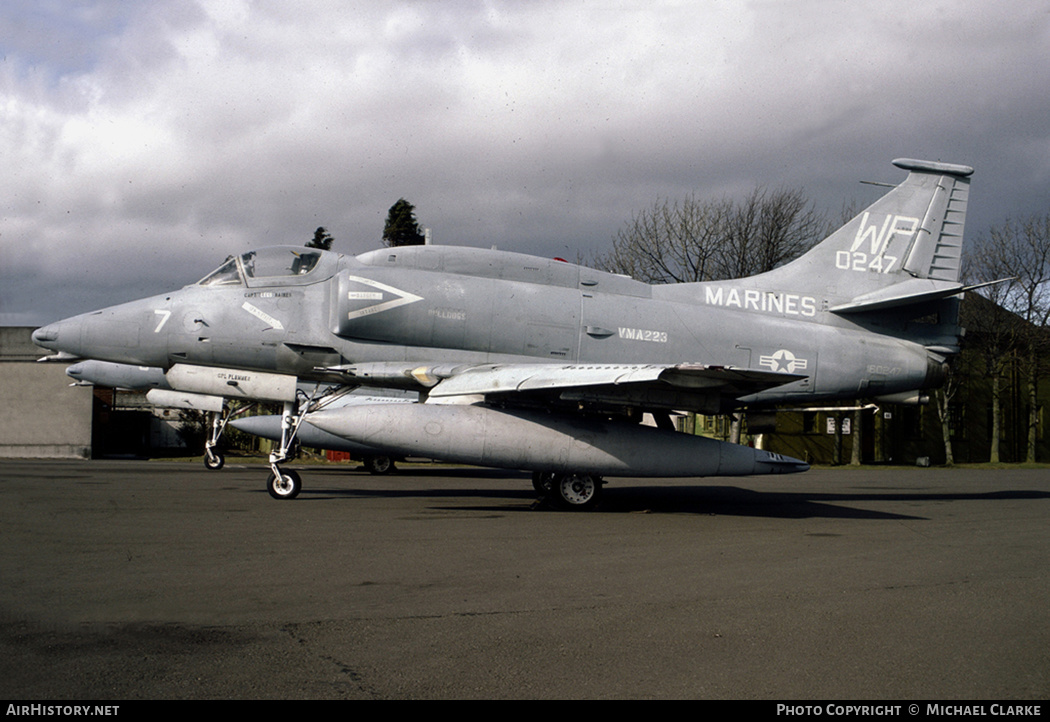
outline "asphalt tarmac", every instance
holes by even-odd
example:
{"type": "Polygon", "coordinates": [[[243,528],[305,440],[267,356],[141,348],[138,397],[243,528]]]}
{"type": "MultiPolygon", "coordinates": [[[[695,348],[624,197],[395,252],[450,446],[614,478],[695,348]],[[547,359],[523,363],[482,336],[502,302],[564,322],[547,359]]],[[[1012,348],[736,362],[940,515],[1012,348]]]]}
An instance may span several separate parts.
{"type": "Polygon", "coordinates": [[[442,467],[411,468],[383,478],[339,466],[299,467],[305,490],[295,501],[274,501],[264,489],[265,467],[232,465],[212,473],[198,463],[0,460],[0,698],[23,700],[258,699],[638,699],[642,698],[815,700],[878,699],[1046,700],[1050,694],[1050,470],[841,469],[786,476],[696,480],[611,480],[601,508],[588,514],[538,509],[526,475],[442,467]]]}

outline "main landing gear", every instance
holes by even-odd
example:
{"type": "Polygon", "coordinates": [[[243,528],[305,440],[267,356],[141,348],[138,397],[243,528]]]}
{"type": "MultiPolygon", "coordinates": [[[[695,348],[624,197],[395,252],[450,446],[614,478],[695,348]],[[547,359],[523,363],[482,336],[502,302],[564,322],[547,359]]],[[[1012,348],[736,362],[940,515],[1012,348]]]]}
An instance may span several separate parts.
{"type": "Polygon", "coordinates": [[[598,475],[578,473],[533,472],[533,486],[540,495],[542,500],[559,509],[581,511],[593,509],[600,502],[604,480],[598,475]]]}
{"type": "Polygon", "coordinates": [[[364,465],[367,471],[374,475],[385,475],[395,472],[396,468],[392,457],[379,455],[381,456],[371,456],[364,459],[364,465]]]}

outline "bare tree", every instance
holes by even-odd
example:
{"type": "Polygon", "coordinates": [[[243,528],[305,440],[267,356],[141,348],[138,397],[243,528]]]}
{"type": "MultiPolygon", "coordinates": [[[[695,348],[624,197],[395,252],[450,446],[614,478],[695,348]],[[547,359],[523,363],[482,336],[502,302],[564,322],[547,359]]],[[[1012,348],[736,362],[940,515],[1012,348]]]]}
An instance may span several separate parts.
{"type": "Polygon", "coordinates": [[[757,187],[744,200],[737,204],[730,215],[728,235],[719,248],[717,276],[724,279],[749,276],[771,270],[799,256],[830,232],[827,217],[815,211],[801,189],[783,189],[771,192],[757,187]]]}
{"type": "Polygon", "coordinates": [[[858,404],[853,413],[853,417],[851,427],[852,442],[851,451],[851,459],[850,464],[854,466],[859,466],[862,462],[862,449],[864,409],[858,404]]]}
{"type": "Polygon", "coordinates": [[[657,201],[647,209],[637,213],[616,233],[611,254],[596,258],[596,265],[613,272],[624,273],[648,282],[692,282],[742,277],[770,270],[799,256],[824,237],[830,230],[826,216],[815,211],[800,189],[768,190],[756,187],[743,201],[699,199],[694,195],[682,201],[657,201]]]}
{"type": "MultiPolygon", "coordinates": [[[[960,308],[961,325],[966,329],[966,349],[978,362],[978,367],[989,381],[991,401],[991,417],[989,462],[996,463],[1001,461],[1001,441],[1003,434],[1003,382],[1009,368],[1016,360],[1022,324],[1020,318],[1002,306],[1007,289],[1006,283],[983,288],[981,293],[972,292],[967,294],[960,308]]],[[[968,279],[979,280],[974,277],[971,264],[978,263],[977,253],[989,250],[985,247],[974,249],[975,253],[971,254],[964,273],[968,279]]]]}
{"type": "Polygon", "coordinates": [[[957,377],[952,366],[949,366],[946,380],[944,384],[934,392],[934,396],[942,433],[942,441],[945,452],[945,465],[954,466],[954,454],[952,440],[952,402],[958,389],[957,377]]]}
{"type": "MultiPolygon", "coordinates": [[[[1016,358],[1026,378],[1028,415],[1026,461],[1035,462],[1039,416],[1038,397],[1038,381],[1048,346],[1047,327],[1050,316],[1050,214],[1042,216],[1032,216],[1018,221],[1008,220],[990,229],[987,235],[978,236],[971,261],[973,272],[985,275],[987,279],[1011,278],[1008,282],[982,289],[983,294],[1018,317],[1023,323],[1015,324],[1008,337],[1011,350],[1016,350],[1016,358]]],[[[993,413],[1001,369],[998,361],[992,371],[993,385],[993,413]]],[[[993,435],[993,444],[998,441],[993,435]]]]}
{"type": "Polygon", "coordinates": [[[647,209],[635,214],[615,235],[612,252],[597,259],[597,265],[613,272],[626,274],[648,282],[692,282],[712,279],[714,275],[715,257],[727,234],[728,220],[732,210],[732,203],[727,201],[705,201],[691,196],[682,202],[659,200],[647,209]]]}

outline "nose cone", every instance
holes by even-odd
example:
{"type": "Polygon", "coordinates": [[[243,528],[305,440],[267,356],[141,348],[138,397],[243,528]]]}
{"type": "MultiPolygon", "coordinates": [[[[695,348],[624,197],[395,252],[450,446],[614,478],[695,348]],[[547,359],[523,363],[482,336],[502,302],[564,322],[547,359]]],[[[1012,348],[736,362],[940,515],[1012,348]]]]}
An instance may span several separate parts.
{"type": "Polygon", "coordinates": [[[148,366],[164,366],[167,360],[166,336],[160,333],[162,323],[170,313],[164,300],[152,298],[111,307],[61,320],[37,329],[32,335],[33,341],[41,347],[76,357],[148,366]]]}
{"type": "Polygon", "coordinates": [[[80,355],[80,350],[82,331],[81,326],[75,318],[56,322],[37,329],[32,333],[32,340],[38,346],[55,351],[65,352],[75,357],[80,355]]]}
{"type": "Polygon", "coordinates": [[[256,416],[252,417],[243,417],[229,421],[230,425],[237,429],[253,435],[268,439],[281,440],[282,418],[279,416],[256,416]]]}
{"type": "Polygon", "coordinates": [[[52,348],[52,344],[58,339],[59,333],[59,324],[55,323],[36,329],[32,334],[32,341],[39,346],[46,348],[52,348]]]}

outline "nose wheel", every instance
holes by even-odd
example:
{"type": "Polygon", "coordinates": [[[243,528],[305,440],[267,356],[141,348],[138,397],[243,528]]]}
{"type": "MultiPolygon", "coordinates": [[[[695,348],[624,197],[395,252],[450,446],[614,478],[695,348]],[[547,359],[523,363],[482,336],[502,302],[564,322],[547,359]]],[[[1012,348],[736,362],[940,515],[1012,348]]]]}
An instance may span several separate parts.
{"type": "Polygon", "coordinates": [[[267,487],[270,496],[279,500],[288,500],[296,498],[300,492],[302,487],[301,479],[298,473],[293,470],[278,470],[278,473],[271,472],[268,478],[267,487]]]}
{"type": "Polygon", "coordinates": [[[271,472],[267,480],[267,490],[272,498],[280,500],[288,500],[296,498],[300,492],[302,487],[300,476],[295,471],[280,469],[280,463],[289,459],[296,437],[299,425],[304,414],[299,412],[295,404],[285,402],[282,413],[282,438],[279,446],[272,451],[269,457],[271,472]]]}
{"type": "Polygon", "coordinates": [[[204,464],[207,469],[212,470],[219,470],[224,466],[225,460],[224,456],[221,452],[217,451],[212,448],[206,448],[204,459],[204,464]]]}

